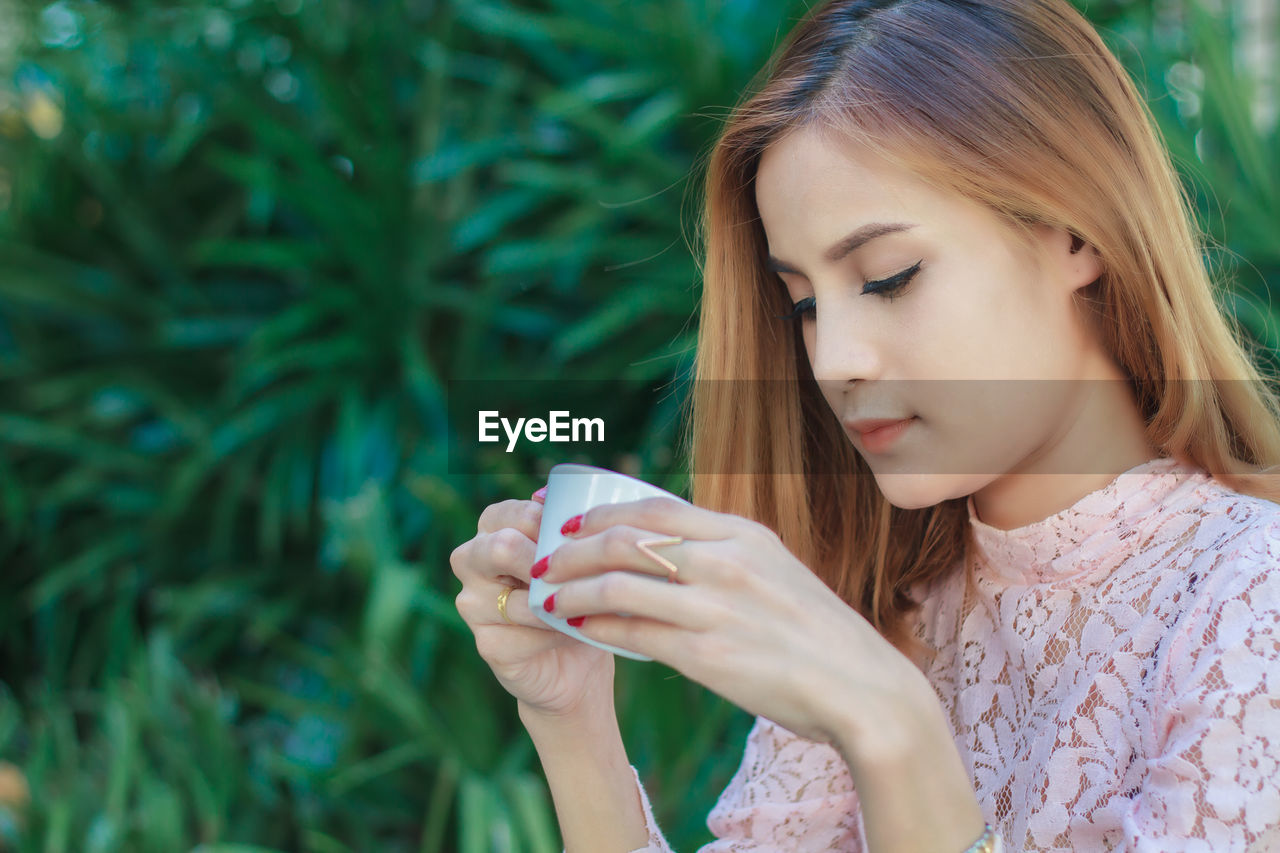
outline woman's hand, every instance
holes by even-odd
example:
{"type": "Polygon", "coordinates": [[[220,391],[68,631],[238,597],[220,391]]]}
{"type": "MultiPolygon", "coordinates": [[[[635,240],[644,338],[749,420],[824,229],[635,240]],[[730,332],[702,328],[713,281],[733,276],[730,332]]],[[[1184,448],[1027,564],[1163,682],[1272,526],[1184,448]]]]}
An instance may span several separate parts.
{"type": "Polygon", "coordinates": [[[596,507],[581,516],[580,526],[550,557],[544,580],[564,584],[550,601],[557,616],[587,617],[580,631],[590,638],[650,656],[670,666],[751,713],[758,714],[807,739],[830,743],[849,735],[850,719],[863,721],[868,732],[893,717],[902,702],[920,701],[922,673],[790,552],[773,532],[757,522],[660,497],[596,507]],[[674,583],[667,583],[668,571],[637,549],[636,541],[666,536],[685,537],[683,543],[653,548],[679,568],[674,583]]]}
{"type": "Polygon", "coordinates": [[[542,514],[541,489],[531,501],[507,500],[487,506],[479,518],[476,536],[455,548],[450,557],[451,567],[464,586],[455,599],[455,606],[474,634],[478,651],[502,686],[530,711],[550,716],[571,715],[587,702],[613,703],[614,660],[611,653],[578,641],[550,627],[531,612],[528,602],[528,586],[542,514]],[[503,620],[497,606],[499,595],[506,586],[516,587],[507,598],[506,611],[514,625],[503,620]]]}

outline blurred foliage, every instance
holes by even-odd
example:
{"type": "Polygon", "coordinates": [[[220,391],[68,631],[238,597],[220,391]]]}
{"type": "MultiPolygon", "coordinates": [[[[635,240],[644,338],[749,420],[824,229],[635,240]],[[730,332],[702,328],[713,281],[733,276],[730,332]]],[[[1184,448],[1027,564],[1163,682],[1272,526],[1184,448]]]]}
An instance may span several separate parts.
{"type": "Polygon", "coordinates": [[[1250,0],[1137,3],[1106,0],[1080,4],[1101,29],[1105,41],[1125,64],[1146,97],[1183,179],[1206,236],[1206,263],[1221,287],[1221,305],[1243,330],[1260,364],[1272,373],[1280,373],[1280,307],[1271,303],[1280,289],[1280,17],[1273,3],[1250,0]]]}
{"type": "MultiPolygon", "coordinates": [[[[681,378],[689,369],[698,274],[690,248],[699,162],[728,107],[807,4],[750,0],[465,0],[309,0],[30,4],[0,3],[0,595],[0,849],[56,851],[559,851],[558,829],[535,753],[456,611],[448,552],[472,535],[482,506],[537,489],[547,460],[517,455],[449,460],[448,380],[576,377],[681,378]],[[30,798],[5,797],[16,774],[30,798]]],[[[1248,30],[1232,18],[1134,0],[1086,7],[1146,91],[1211,234],[1227,306],[1271,353],[1280,346],[1270,295],[1280,283],[1280,138],[1235,61],[1248,30]]],[[[624,736],[670,841],[688,851],[710,839],[704,817],[739,762],[749,716],[663,666],[619,659],[618,707],[624,736]]],[[[616,465],[679,491],[683,485],[669,420],[633,423],[630,454],[616,465]]]]}

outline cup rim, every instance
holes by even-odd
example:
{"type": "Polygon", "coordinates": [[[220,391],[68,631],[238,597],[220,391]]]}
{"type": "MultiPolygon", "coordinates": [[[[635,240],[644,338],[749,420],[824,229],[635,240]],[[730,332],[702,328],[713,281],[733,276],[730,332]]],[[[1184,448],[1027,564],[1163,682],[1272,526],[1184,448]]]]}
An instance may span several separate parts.
{"type": "Polygon", "coordinates": [[[615,470],[582,463],[558,463],[550,468],[548,472],[548,478],[559,469],[583,469],[582,473],[602,473],[625,478],[652,488],[657,488],[683,501],[688,501],[679,495],[660,486],[630,475],[615,470]]]}

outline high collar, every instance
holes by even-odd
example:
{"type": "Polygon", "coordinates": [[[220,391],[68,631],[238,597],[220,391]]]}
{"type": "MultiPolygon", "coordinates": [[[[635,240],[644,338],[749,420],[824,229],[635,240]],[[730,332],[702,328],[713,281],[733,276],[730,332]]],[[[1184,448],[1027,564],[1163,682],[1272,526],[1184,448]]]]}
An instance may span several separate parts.
{"type": "Polygon", "coordinates": [[[1102,488],[1088,494],[1069,507],[1042,520],[1006,531],[987,524],[978,519],[972,494],[966,499],[976,575],[1003,584],[1032,584],[1061,580],[1087,571],[1123,549],[1124,542],[1144,518],[1158,508],[1189,480],[1197,484],[1208,478],[1208,474],[1191,463],[1161,456],[1136,466],[1120,474],[1102,488]]]}

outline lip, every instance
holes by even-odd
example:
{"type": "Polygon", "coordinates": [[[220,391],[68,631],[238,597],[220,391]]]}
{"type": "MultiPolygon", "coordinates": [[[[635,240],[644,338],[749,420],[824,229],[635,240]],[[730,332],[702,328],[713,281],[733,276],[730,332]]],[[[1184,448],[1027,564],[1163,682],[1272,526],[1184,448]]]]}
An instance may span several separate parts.
{"type": "Polygon", "coordinates": [[[881,453],[887,450],[909,427],[916,417],[901,419],[864,419],[844,422],[847,431],[857,434],[865,450],[870,453],[881,453]]]}

